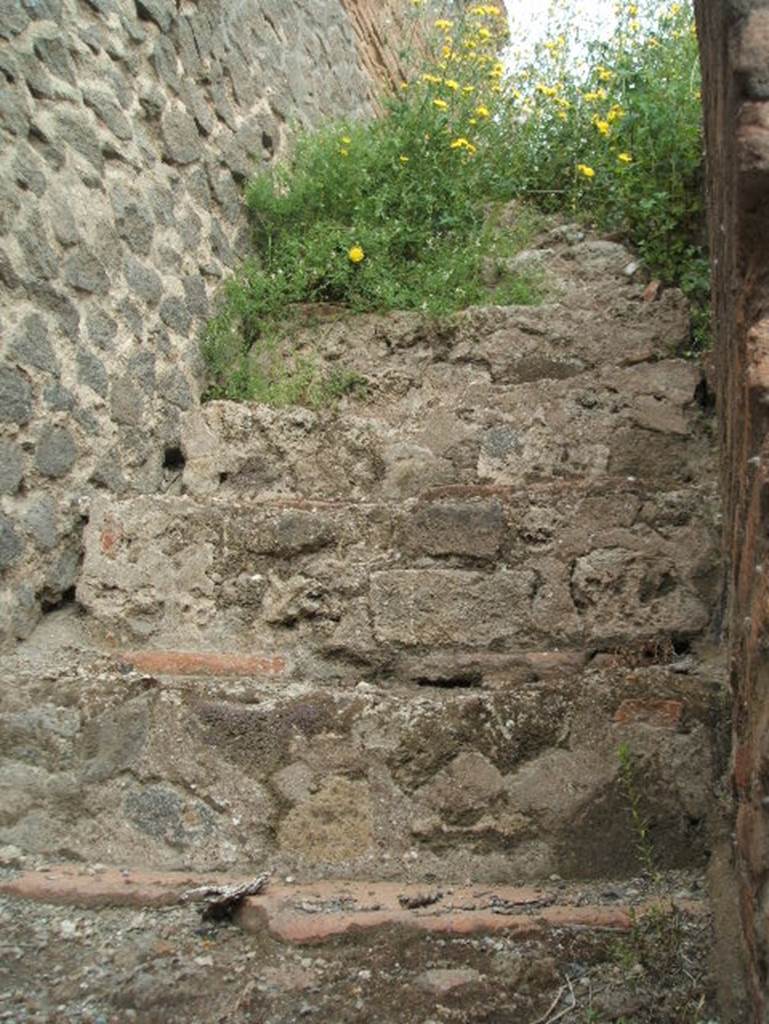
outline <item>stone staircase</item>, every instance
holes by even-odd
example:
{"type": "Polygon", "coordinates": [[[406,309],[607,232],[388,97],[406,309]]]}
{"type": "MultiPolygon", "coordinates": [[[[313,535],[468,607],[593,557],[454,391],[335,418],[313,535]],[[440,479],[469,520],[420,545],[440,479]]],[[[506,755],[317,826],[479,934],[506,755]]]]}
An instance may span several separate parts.
{"type": "MultiPolygon", "coordinates": [[[[612,242],[572,241],[558,229],[542,242],[554,299],[545,306],[473,309],[440,324],[411,313],[330,320],[307,328],[299,342],[325,363],[364,375],[367,392],[324,412],[214,402],[186,414],[183,442],[166,495],[91,500],[76,616],[51,625],[2,667],[0,842],[6,844],[8,911],[25,950],[18,900],[152,907],[141,871],[247,876],[271,869],[275,881],[239,911],[243,927],[271,936],[256,958],[272,978],[246,1000],[235,946],[228,953],[232,977],[207,988],[217,1017],[190,980],[186,1016],[168,1016],[168,992],[185,984],[171,971],[146,1006],[99,996],[118,1019],[294,1021],[324,1006],[322,1020],[427,1021],[438,1002],[438,1020],[550,1021],[574,998],[567,1022],[592,1008],[568,963],[610,963],[596,953],[603,928],[630,929],[661,895],[680,897],[695,920],[706,921],[702,876],[716,834],[725,742],[723,673],[707,652],[716,599],[718,526],[709,394],[698,367],[675,356],[688,342],[688,316],[680,294],[644,288],[630,254],[612,242]],[[284,942],[326,938],[321,964],[296,962],[284,942]],[[370,980],[373,941],[389,966],[378,968],[406,1001],[392,1000],[370,980]],[[59,861],[122,866],[124,877],[105,883],[104,868],[44,869],[59,861]],[[546,961],[540,981],[525,987],[519,965],[546,961]],[[427,915],[437,921],[415,954],[414,925],[427,915]],[[345,961],[350,972],[339,991],[323,972],[345,961]],[[621,773],[619,748],[629,751],[631,775],[621,773]],[[642,841],[630,804],[650,828],[642,841]],[[641,877],[651,850],[657,875],[641,877]],[[241,994],[222,1015],[229,986],[241,994]]],[[[145,932],[156,937],[175,911],[145,911],[145,932]]],[[[688,1020],[662,1003],[644,1021],[688,1020]]],[[[629,1014],[595,1003],[606,1021],[629,1014]]]]}

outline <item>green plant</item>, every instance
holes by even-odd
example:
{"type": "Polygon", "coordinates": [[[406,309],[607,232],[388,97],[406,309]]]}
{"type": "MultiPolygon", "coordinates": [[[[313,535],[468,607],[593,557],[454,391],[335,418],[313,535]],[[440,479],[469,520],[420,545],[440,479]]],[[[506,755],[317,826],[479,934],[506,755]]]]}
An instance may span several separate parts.
{"type": "Polygon", "coordinates": [[[405,309],[441,316],[484,301],[524,304],[537,302],[543,293],[543,276],[535,271],[509,272],[505,260],[529,241],[542,219],[534,210],[520,210],[513,230],[494,225],[493,206],[509,197],[497,186],[498,156],[493,152],[503,69],[497,55],[507,33],[501,8],[478,4],[461,20],[437,19],[424,43],[428,56],[425,68],[388,103],[384,116],[365,124],[332,125],[299,138],[291,159],[271,174],[258,174],[247,188],[246,199],[253,229],[254,256],[226,285],[218,311],[208,327],[203,348],[210,372],[209,396],[257,399],[271,403],[325,401],[347,389],[339,382],[328,382],[324,368],[298,359],[290,341],[297,328],[296,305],[317,302],[332,303],[351,311],[405,309]],[[482,268],[490,261],[503,269],[493,288],[483,282],[482,268]]]}
{"type": "Polygon", "coordinates": [[[629,746],[623,743],[618,749],[619,771],[619,782],[627,802],[631,824],[635,838],[635,848],[639,861],[648,877],[656,882],[660,879],[655,863],[655,852],[650,833],[649,821],[642,809],[642,797],[637,781],[637,770],[635,760],[629,746]]]}

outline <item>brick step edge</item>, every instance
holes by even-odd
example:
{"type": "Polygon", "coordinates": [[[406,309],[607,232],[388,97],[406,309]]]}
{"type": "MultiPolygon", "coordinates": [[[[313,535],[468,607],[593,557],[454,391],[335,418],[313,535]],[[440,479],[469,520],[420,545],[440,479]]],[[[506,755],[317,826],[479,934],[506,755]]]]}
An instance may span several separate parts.
{"type": "MultiPolygon", "coordinates": [[[[234,915],[235,922],[247,932],[262,934],[265,930],[280,941],[298,943],[317,942],[358,931],[389,927],[404,927],[436,933],[460,935],[503,932],[522,938],[539,937],[551,929],[629,931],[635,919],[654,910],[670,908],[671,899],[649,898],[632,905],[613,903],[582,905],[577,903],[578,886],[572,891],[545,887],[483,884],[430,886],[412,883],[331,880],[296,884],[268,882],[263,893],[245,898],[234,915]]],[[[86,908],[114,907],[155,908],[176,905],[187,891],[206,885],[229,885],[250,880],[242,876],[225,876],[215,873],[167,872],[96,866],[89,868],[66,865],[20,872],[15,878],[0,880],[0,893],[11,897],[86,908]]],[[[692,916],[707,913],[705,900],[675,900],[675,908],[692,916]]]]}

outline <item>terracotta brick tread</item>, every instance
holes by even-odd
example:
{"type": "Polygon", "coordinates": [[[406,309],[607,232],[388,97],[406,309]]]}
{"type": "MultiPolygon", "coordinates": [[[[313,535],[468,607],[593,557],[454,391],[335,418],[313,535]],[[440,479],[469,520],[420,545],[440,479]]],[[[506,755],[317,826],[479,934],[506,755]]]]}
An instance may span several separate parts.
{"type": "Polygon", "coordinates": [[[164,675],[182,676],[187,675],[215,676],[219,675],[268,676],[281,676],[286,669],[286,659],[281,655],[258,655],[231,653],[179,651],[164,650],[122,651],[117,657],[120,662],[127,664],[139,671],[164,675]]]}
{"type": "MultiPolygon", "coordinates": [[[[504,931],[525,938],[556,928],[624,931],[632,926],[630,908],[616,903],[579,905],[576,892],[530,886],[488,885],[429,886],[424,884],[333,880],[299,884],[269,883],[263,893],[245,899],[235,919],[244,930],[258,933],[268,930],[276,939],[293,942],[313,942],[359,930],[390,926],[402,926],[450,934],[504,931]]],[[[229,883],[245,879],[209,874],[146,871],[99,867],[87,869],[67,865],[20,873],[15,879],[0,881],[0,893],[45,902],[93,908],[104,906],[158,907],[176,904],[184,891],[208,883],[229,883]]],[[[676,901],[676,906],[688,913],[703,912],[704,904],[696,900],[676,901]]],[[[636,905],[635,913],[643,914],[665,902],[652,898],[636,905]]]]}

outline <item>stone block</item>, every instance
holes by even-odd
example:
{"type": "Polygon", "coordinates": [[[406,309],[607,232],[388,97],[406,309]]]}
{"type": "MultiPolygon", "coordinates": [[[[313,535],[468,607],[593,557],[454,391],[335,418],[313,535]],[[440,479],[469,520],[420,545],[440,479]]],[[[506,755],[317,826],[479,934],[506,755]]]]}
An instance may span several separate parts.
{"type": "Polygon", "coordinates": [[[42,432],[35,448],[35,463],[38,470],[46,476],[57,478],[64,476],[70,471],[77,457],[78,451],[75,441],[70,431],[63,427],[47,427],[42,432]]]}
{"type": "Polygon", "coordinates": [[[17,532],[16,527],[12,519],[0,511],[0,570],[5,570],[18,561],[23,551],[23,542],[17,532]]]}
{"type": "Polygon", "coordinates": [[[54,374],[58,373],[58,363],[49,339],[46,323],[38,314],[29,314],[22,322],[19,328],[11,338],[10,354],[14,360],[22,366],[35,368],[54,374]]]}
{"type": "Polygon", "coordinates": [[[84,245],[80,243],[64,261],[64,278],[67,283],[76,290],[91,293],[105,293],[109,286],[109,279],[102,263],[93,252],[84,245]]]}
{"type": "Polygon", "coordinates": [[[413,552],[434,555],[453,555],[487,559],[495,556],[499,549],[505,529],[505,518],[501,502],[494,498],[480,501],[426,501],[419,504],[403,522],[400,533],[400,542],[405,549],[413,552]]]}
{"type": "Polygon", "coordinates": [[[525,642],[532,632],[531,601],[535,574],[529,570],[485,574],[467,571],[426,569],[374,572],[371,577],[370,597],[376,638],[382,642],[412,645],[460,646],[479,647],[502,642],[525,642]]]}
{"type": "Polygon", "coordinates": [[[12,495],[16,493],[23,478],[24,470],[24,461],[21,448],[14,442],[9,440],[0,440],[0,494],[12,495]]]}
{"type": "Polygon", "coordinates": [[[28,377],[20,371],[6,366],[0,366],[0,421],[23,425],[31,419],[32,413],[32,391],[28,377]]]}
{"type": "Polygon", "coordinates": [[[203,150],[199,135],[194,122],[184,111],[175,108],[165,110],[161,120],[161,135],[163,143],[163,157],[168,163],[184,165],[197,161],[203,155],[203,150]]]}

